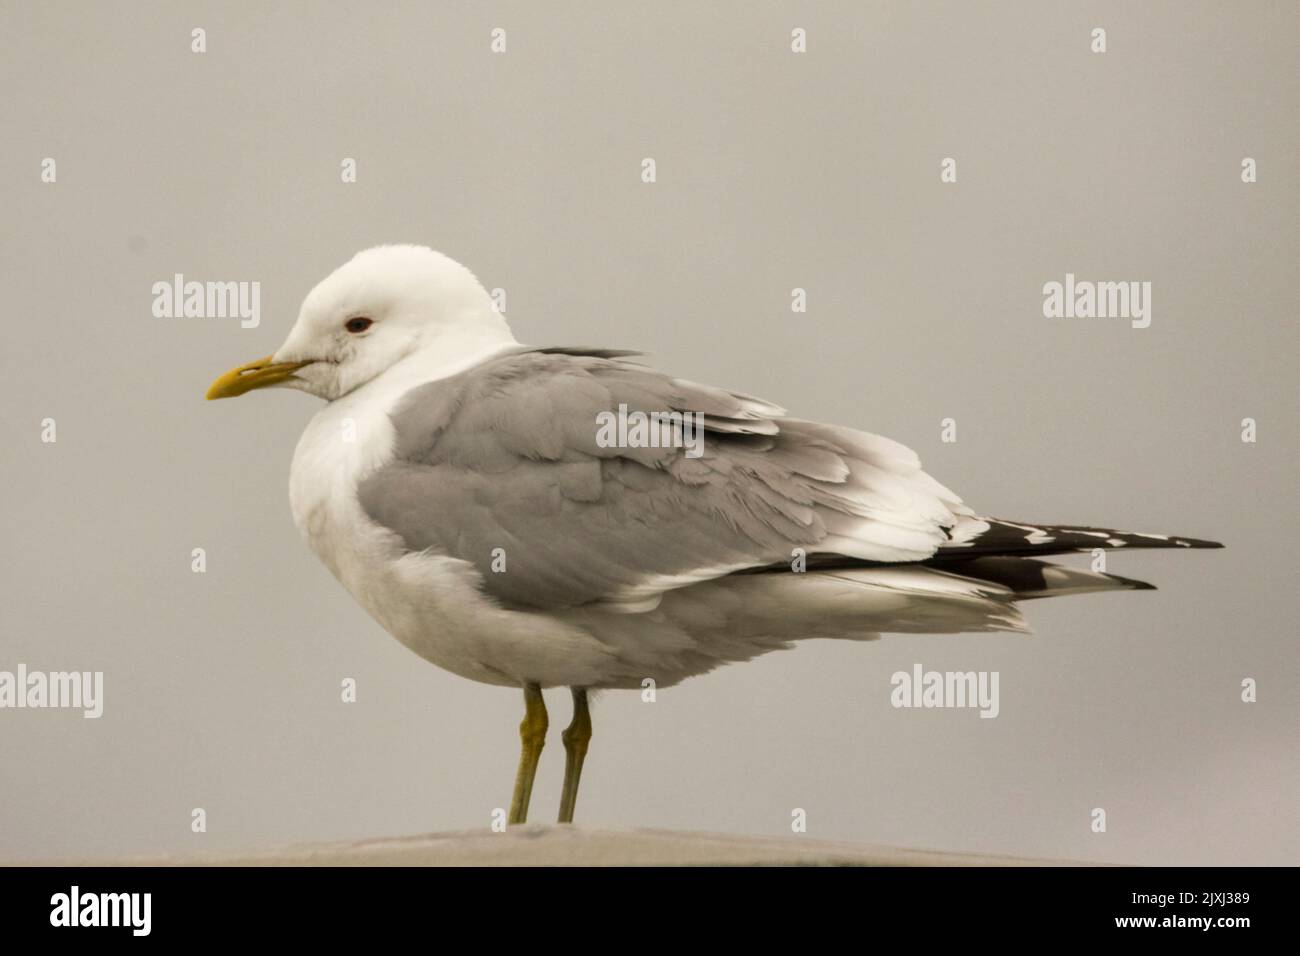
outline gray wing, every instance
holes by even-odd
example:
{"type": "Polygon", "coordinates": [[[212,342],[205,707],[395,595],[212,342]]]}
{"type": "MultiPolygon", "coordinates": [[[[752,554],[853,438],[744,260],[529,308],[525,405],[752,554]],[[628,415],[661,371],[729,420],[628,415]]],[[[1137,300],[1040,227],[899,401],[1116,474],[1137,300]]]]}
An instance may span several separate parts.
{"type": "Polygon", "coordinates": [[[922,561],[949,539],[949,529],[971,514],[956,496],[925,474],[913,452],[887,439],[854,430],[785,418],[782,409],[746,395],[675,379],[625,360],[618,354],[533,349],[499,358],[455,377],[416,388],[402,399],[392,414],[396,436],[395,459],[363,482],[357,492],[369,517],[394,531],[411,551],[431,550],[471,562],[482,573],[484,589],[509,607],[560,608],[600,603],[638,610],[654,606],[662,592],[750,568],[792,560],[793,549],[880,562],[922,561]],[[693,412],[704,416],[703,452],[690,458],[681,447],[601,447],[599,413],[617,412],[622,405],[629,412],[693,412]]]}

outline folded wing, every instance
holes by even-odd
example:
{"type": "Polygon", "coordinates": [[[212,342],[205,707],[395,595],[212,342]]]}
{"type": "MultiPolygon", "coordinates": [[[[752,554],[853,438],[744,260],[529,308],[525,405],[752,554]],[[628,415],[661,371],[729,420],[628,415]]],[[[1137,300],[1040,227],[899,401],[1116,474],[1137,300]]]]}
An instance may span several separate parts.
{"type": "Polygon", "coordinates": [[[630,362],[621,353],[524,349],[408,393],[394,410],[395,458],[364,481],[357,492],[368,516],[396,532],[410,551],[429,550],[470,561],[482,574],[485,589],[508,607],[555,608],[600,604],[638,610],[654,606],[663,592],[742,570],[793,561],[797,554],[834,554],[865,562],[923,561],[965,529],[984,527],[954,494],[924,473],[914,452],[892,441],[859,431],[786,418],[782,409],[750,396],[676,379],[630,362]],[[635,414],[693,413],[703,427],[698,458],[681,448],[607,445],[609,415],[635,419],[635,414]]]}

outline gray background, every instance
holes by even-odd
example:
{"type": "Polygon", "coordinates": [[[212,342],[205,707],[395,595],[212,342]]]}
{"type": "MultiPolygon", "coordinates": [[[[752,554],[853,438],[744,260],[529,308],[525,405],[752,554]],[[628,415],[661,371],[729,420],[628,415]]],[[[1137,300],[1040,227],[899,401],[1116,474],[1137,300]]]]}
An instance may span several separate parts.
{"type": "MultiPolygon", "coordinates": [[[[107,712],[96,722],[69,711],[0,711],[0,860],[148,853],[480,827],[509,799],[521,707],[518,694],[465,682],[414,657],[369,620],[297,539],[285,495],[291,448],[317,401],[285,391],[206,405],[202,393],[215,374],[277,347],[310,286],[360,248],[391,240],[439,247],[509,293],[508,314],[521,341],[645,348],[665,370],[772,398],[798,414],[876,430],[917,448],[930,471],[986,514],[1218,537],[1226,552],[1113,554],[1109,569],[1158,582],[1159,592],[1067,598],[1027,608],[1038,636],[889,637],[874,645],[815,643],[690,681],[647,705],[628,692],[601,697],[578,817],[583,822],[788,835],[791,808],[807,810],[810,837],[1138,863],[1300,862],[1296,601],[1297,134],[1300,18],[1294,3],[992,4],[21,4],[4,1],[0,157],[4,489],[0,668],[104,670],[107,712]],[[890,708],[888,675],[919,661],[928,668],[1000,670],[1001,717],[890,708]],[[1121,320],[1043,319],[1041,285],[1070,271],[1083,278],[1152,281],[1155,320],[1141,332],[1121,320]],[[153,319],[150,286],[178,271],[193,279],[262,281],[262,327],[243,331],[235,319],[153,319]],[[1091,27],[1108,28],[1109,53],[1089,52],[1091,27]],[[809,53],[789,52],[791,27],[808,29],[809,53]],[[942,157],[958,159],[958,184],[938,182],[942,157]],[[341,158],[358,159],[359,183],[339,183],[341,158]],[[1260,680],[1259,703],[1239,702],[1244,676],[1260,680]],[[339,703],[341,678],[359,681],[359,703],[339,703]],[[1240,182],[1241,157],[1258,159],[1260,182],[1240,182]],[[1107,808],[1109,832],[1090,833],[1090,808],[1107,808]],[[508,29],[508,54],[488,52],[494,26],[508,29]],[[209,833],[190,833],[190,808],[207,809],[209,833]],[[793,286],[809,290],[806,316],[788,309],[793,286]],[[58,444],[39,442],[43,417],[58,419],[58,444]],[[939,421],[957,418],[959,442],[941,444],[939,421]],[[208,573],[190,573],[191,548],[207,548],[208,573]],[[208,53],[189,52],[193,26],[207,28],[208,53]],[[643,156],[658,160],[658,183],[639,182],[643,156]],[[44,156],[58,160],[58,184],[39,182],[44,156]],[[1259,420],[1258,444],[1238,439],[1245,416],[1259,420]]],[[[557,733],[542,761],[533,819],[553,820],[562,763],[557,733]]],[[[567,694],[551,693],[553,730],[568,720],[567,694]]]]}

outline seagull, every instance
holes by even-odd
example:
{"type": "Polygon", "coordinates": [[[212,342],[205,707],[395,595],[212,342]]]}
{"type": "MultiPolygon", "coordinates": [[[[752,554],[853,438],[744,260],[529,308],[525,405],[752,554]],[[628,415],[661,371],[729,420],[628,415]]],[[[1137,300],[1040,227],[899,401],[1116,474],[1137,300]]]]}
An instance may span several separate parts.
{"type": "Polygon", "coordinates": [[[1027,632],[1020,601],[1098,591],[1151,589],[1147,583],[1043,561],[1043,556],[1116,548],[1217,548],[1218,542],[1090,527],[1030,524],[980,516],[924,471],[912,450],[873,433],[789,417],[783,408],[749,395],[671,377],[640,363],[634,351],[519,344],[491,296],[468,268],[427,246],[385,245],[362,251],[310,290],[281,349],[217,377],[206,398],[222,399],[269,387],[303,390],[325,401],[300,438],[291,465],[290,498],[294,522],[318,558],[380,626],[420,657],[467,680],[523,689],[521,750],[509,814],[511,825],[525,822],[548,723],[543,688],[570,687],[574,714],[562,737],[566,758],[558,821],[571,824],[592,730],[588,694],[600,690],[658,688],[813,637],[871,641],[884,633],[1027,632]]]}

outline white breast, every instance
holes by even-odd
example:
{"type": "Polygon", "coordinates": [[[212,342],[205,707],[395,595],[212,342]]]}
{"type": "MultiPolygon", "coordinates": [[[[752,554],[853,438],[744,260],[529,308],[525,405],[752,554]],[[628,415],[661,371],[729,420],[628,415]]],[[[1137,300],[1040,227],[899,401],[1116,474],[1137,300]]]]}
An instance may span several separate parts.
{"type": "Polygon", "coordinates": [[[388,412],[413,387],[438,377],[414,363],[412,368],[396,367],[366,386],[324,407],[310,422],[297,444],[290,475],[290,500],[295,523],[316,555],[374,619],[411,650],[446,670],[477,681],[507,685],[535,681],[545,685],[598,683],[611,657],[609,650],[586,632],[539,613],[523,613],[500,608],[479,589],[479,574],[468,561],[431,553],[409,554],[396,534],[370,520],[361,507],[355,494],[360,481],[392,458],[396,435],[388,412]]]}

